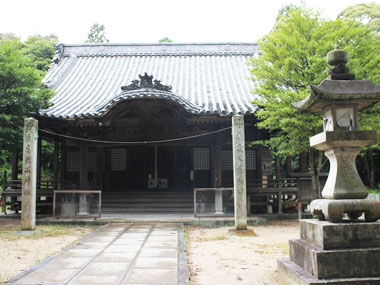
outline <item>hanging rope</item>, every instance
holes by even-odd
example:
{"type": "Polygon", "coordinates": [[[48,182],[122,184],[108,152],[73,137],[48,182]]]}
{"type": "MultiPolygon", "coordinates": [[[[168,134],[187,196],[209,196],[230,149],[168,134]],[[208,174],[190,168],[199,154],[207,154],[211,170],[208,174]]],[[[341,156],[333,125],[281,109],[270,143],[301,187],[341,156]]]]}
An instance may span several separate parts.
{"type": "Polygon", "coordinates": [[[125,142],[119,141],[108,141],[89,139],[77,137],[70,136],[56,133],[48,130],[40,129],[38,130],[40,131],[49,134],[70,139],[96,143],[113,144],[156,144],[169,142],[173,142],[191,139],[209,135],[216,133],[222,132],[226,130],[233,128],[231,126],[222,129],[202,134],[195,135],[186,137],[177,138],[164,140],[148,141],[138,141],[134,142],[126,141],[125,142]]]}

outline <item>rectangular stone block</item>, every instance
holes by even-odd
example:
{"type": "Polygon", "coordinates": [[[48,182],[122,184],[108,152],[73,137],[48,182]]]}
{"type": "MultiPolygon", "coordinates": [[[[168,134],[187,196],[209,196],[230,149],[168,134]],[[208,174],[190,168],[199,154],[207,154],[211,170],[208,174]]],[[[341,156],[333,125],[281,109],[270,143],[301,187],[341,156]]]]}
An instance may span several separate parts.
{"type": "Polygon", "coordinates": [[[354,278],[350,278],[318,279],[313,276],[302,268],[297,265],[293,262],[286,258],[282,258],[284,259],[279,259],[277,263],[279,272],[283,274],[286,277],[290,284],[295,285],[295,284],[304,285],[316,285],[320,284],[339,285],[376,285],[380,284],[380,277],[370,277],[354,278]]]}
{"type": "Polygon", "coordinates": [[[300,224],[300,231],[301,239],[316,246],[326,250],[331,249],[357,248],[380,247],[380,222],[370,223],[359,222],[355,223],[331,223],[326,221],[312,220],[302,220],[300,224]]]}
{"type": "Polygon", "coordinates": [[[322,249],[301,240],[290,240],[289,244],[290,248],[289,249],[290,260],[314,276],[319,279],[344,278],[367,277],[376,277],[380,276],[380,247],[375,248],[349,249],[321,250],[322,249]]]}

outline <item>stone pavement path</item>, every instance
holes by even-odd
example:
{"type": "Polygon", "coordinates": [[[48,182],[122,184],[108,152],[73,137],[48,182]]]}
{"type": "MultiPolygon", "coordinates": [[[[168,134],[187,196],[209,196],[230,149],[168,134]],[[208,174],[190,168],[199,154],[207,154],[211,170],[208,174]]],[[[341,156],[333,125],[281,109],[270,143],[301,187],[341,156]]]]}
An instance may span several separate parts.
{"type": "Polygon", "coordinates": [[[77,245],[38,265],[25,275],[15,280],[11,284],[111,284],[187,284],[188,277],[186,256],[183,237],[183,224],[154,223],[150,224],[135,224],[109,224],[82,240],[77,245]]]}

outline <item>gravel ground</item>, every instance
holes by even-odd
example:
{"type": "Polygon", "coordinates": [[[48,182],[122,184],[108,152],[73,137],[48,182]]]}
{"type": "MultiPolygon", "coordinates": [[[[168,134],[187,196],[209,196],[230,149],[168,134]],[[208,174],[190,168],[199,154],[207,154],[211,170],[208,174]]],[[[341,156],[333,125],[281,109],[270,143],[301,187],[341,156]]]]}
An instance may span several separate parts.
{"type": "Polygon", "coordinates": [[[189,269],[191,280],[193,285],[208,285],[259,284],[269,284],[273,285],[278,284],[288,284],[277,270],[277,258],[288,257],[288,240],[291,239],[299,238],[299,221],[272,221],[268,225],[251,227],[257,236],[249,237],[244,237],[230,236],[228,232],[231,227],[208,228],[192,227],[186,227],[189,269]]]}

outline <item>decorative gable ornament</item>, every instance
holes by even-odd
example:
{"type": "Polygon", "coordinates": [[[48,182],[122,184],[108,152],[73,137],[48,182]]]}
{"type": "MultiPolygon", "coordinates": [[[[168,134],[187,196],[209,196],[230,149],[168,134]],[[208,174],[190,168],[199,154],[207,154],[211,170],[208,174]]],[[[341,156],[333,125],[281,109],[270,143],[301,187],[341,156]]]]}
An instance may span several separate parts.
{"type": "Polygon", "coordinates": [[[133,80],[130,85],[122,86],[121,85],[121,89],[124,91],[129,91],[144,88],[148,88],[155,89],[163,91],[171,91],[172,87],[173,86],[165,85],[161,84],[161,81],[157,79],[153,81],[153,75],[148,75],[145,71],[145,75],[139,75],[140,80],[133,80]]]}

